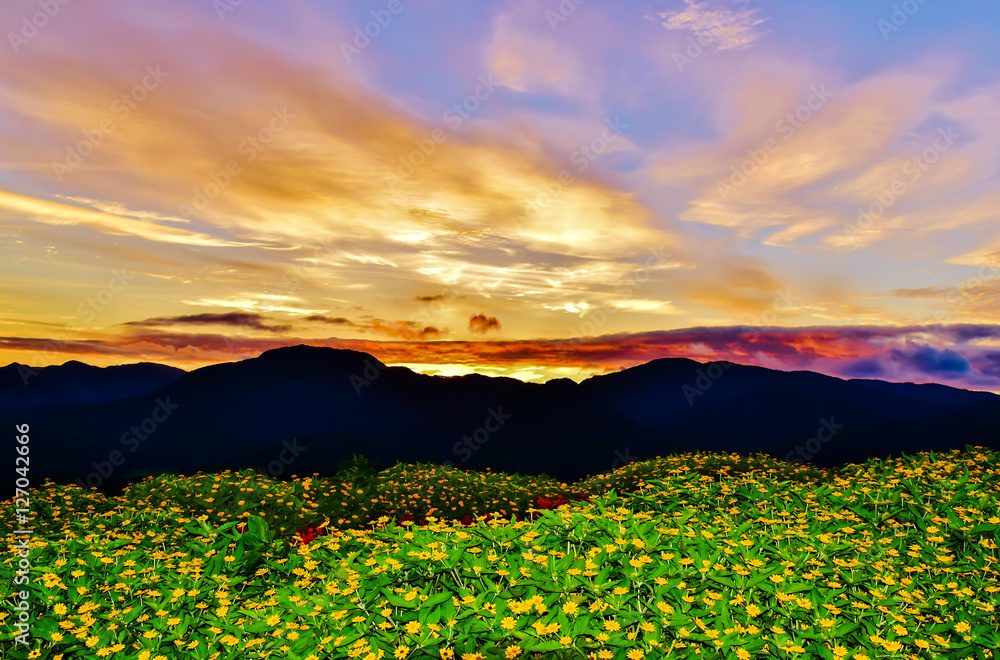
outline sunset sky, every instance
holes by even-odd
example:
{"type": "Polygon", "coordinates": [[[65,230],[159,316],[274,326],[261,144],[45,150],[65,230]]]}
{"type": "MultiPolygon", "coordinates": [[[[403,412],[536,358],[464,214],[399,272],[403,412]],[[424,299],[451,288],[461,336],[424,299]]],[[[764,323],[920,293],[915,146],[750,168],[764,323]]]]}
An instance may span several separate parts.
{"type": "Polygon", "coordinates": [[[854,0],[836,2],[525,0],[462,3],[439,0],[312,1],[190,0],[161,3],[8,0],[0,9],[0,284],[0,361],[42,366],[76,360],[100,366],[152,360],[188,369],[257,355],[268,348],[301,343],[351,348],[427,373],[508,375],[527,380],[582,378],[663,357],[685,357],[898,381],[934,382],[1000,393],[1000,2],[854,0]]]}

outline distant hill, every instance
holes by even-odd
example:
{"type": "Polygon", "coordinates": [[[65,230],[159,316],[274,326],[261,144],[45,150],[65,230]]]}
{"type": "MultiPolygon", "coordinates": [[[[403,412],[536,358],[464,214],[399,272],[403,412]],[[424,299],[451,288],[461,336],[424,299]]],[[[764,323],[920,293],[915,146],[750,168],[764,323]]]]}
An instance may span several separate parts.
{"type": "Polygon", "coordinates": [[[151,363],[142,363],[99,368],[76,361],[68,361],[62,365],[37,368],[15,363],[0,368],[0,411],[19,410],[52,403],[101,403],[149,392],[173,383],[184,374],[183,370],[168,366],[151,363]]]}
{"type": "MultiPolygon", "coordinates": [[[[845,380],[809,372],[786,372],[725,362],[699,363],[685,358],[667,358],[575,383],[564,378],[541,384],[481,376],[448,377],[420,375],[402,367],[388,367],[366,353],[321,347],[295,346],[268,351],[256,358],[205,367],[187,373],[153,364],[100,369],[72,363],[46,369],[25,388],[31,395],[4,389],[0,417],[6,425],[29,422],[31,429],[31,478],[37,484],[47,475],[66,480],[87,477],[102,485],[148,473],[269,467],[275,476],[330,474],[336,464],[359,452],[387,467],[397,461],[453,462],[457,467],[548,475],[567,481],[613,470],[628,461],[690,451],[764,452],[780,459],[830,465],[927,450],[946,450],[974,444],[1000,448],[1000,396],[934,385],[899,384],[868,380],[845,380]],[[102,466],[110,476],[97,478],[102,466]]],[[[7,366],[0,387],[10,388],[7,366]]]]}

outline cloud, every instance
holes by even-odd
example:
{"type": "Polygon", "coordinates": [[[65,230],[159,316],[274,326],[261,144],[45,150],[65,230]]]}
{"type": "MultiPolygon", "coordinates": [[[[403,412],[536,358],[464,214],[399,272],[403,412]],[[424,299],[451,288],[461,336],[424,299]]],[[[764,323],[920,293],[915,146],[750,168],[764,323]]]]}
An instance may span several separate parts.
{"type": "Polygon", "coordinates": [[[882,378],[886,373],[885,368],[880,364],[878,360],[865,358],[855,361],[851,361],[844,365],[840,373],[845,376],[857,378],[882,378]]]}
{"type": "Polygon", "coordinates": [[[749,10],[745,8],[736,10],[712,8],[712,3],[706,2],[700,3],[695,0],[685,0],[685,9],[659,13],[657,17],[664,19],[661,24],[669,30],[684,30],[692,32],[702,46],[712,46],[717,50],[726,50],[736,48],[746,48],[763,35],[757,26],[766,20],[757,17],[758,9],[749,10]]]}
{"type": "Polygon", "coordinates": [[[470,331],[480,334],[485,334],[491,330],[501,330],[501,325],[499,321],[496,317],[487,317],[484,313],[470,316],[468,326],[470,331]]]}
{"type": "Polygon", "coordinates": [[[757,51],[723,68],[693,70],[690,84],[704,106],[712,136],[684,137],[647,171],[661,185],[685,187],[689,192],[678,216],[680,220],[715,225],[738,237],[769,246],[841,253],[865,249],[892,239],[928,257],[966,265],[980,264],[1000,248],[987,229],[1000,198],[991,182],[1000,170],[995,155],[1000,147],[1000,131],[984,110],[1000,101],[1000,85],[991,84],[969,90],[952,84],[960,66],[948,57],[926,54],[920,62],[879,68],[862,77],[846,78],[843,73],[806,59],[799,60],[757,51]],[[961,255],[968,245],[951,239],[959,228],[983,234],[979,249],[961,255]],[[874,207],[873,220],[861,213],[874,207]]]}
{"type": "MultiPolygon", "coordinates": [[[[113,236],[135,236],[158,242],[207,247],[240,246],[252,246],[258,243],[234,241],[213,237],[204,233],[182,229],[150,220],[139,214],[133,214],[120,205],[93,208],[18,194],[0,190],[0,209],[34,221],[51,225],[84,225],[113,236]]],[[[174,222],[187,222],[182,219],[170,218],[174,222]]]]}
{"type": "Polygon", "coordinates": [[[911,356],[901,351],[891,350],[891,360],[907,359],[912,360],[913,365],[925,374],[946,378],[953,378],[968,371],[970,367],[969,362],[962,356],[953,350],[947,349],[939,350],[929,346],[920,346],[911,356]]]}
{"type": "Polygon", "coordinates": [[[147,328],[180,325],[223,325],[234,326],[277,333],[285,332],[291,329],[292,325],[269,325],[265,324],[266,319],[263,315],[254,313],[230,312],[228,313],[202,313],[202,314],[152,318],[141,321],[133,321],[124,323],[123,325],[147,328]]]}
{"type": "Polygon", "coordinates": [[[344,317],[331,317],[319,314],[315,314],[306,316],[304,320],[314,322],[319,322],[334,325],[339,325],[361,327],[348,319],[344,317]]]}
{"type": "Polygon", "coordinates": [[[368,352],[386,364],[403,364],[416,368],[444,368],[504,375],[531,373],[536,380],[568,376],[578,380],[591,375],[605,373],[667,357],[683,357],[700,361],[727,360],[735,363],[787,370],[806,370],[844,378],[877,378],[897,382],[942,383],[966,389],[1000,391],[1000,354],[995,346],[981,342],[1000,340],[1000,325],[918,326],[841,326],[794,328],[765,328],[753,331],[740,327],[701,327],[642,333],[627,333],[563,340],[426,341],[437,333],[436,328],[406,323],[375,320],[371,329],[400,338],[396,341],[356,339],[281,337],[232,337],[223,335],[162,332],[102,339],[68,339],[0,337],[0,348],[13,352],[20,363],[36,365],[41,358],[52,364],[54,356],[87,358],[107,364],[119,364],[124,359],[135,361],[159,361],[184,368],[255,356],[271,348],[302,343],[368,352]]]}
{"type": "Polygon", "coordinates": [[[374,319],[367,328],[375,333],[406,340],[421,340],[432,339],[441,335],[446,332],[432,326],[422,326],[416,322],[408,321],[384,321],[380,319],[374,319]]]}

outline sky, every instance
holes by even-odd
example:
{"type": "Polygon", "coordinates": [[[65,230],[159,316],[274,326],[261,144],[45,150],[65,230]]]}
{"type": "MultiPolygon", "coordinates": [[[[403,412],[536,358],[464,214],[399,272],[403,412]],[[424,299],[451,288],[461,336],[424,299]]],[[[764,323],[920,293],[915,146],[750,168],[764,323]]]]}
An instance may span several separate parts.
{"type": "Polygon", "coordinates": [[[99,366],[149,361],[191,369],[301,343],[367,351],[384,362],[446,376],[473,372],[538,381],[561,377],[577,380],[664,357],[718,360],[839,376],[941,384],[1000,393],[1000,5],[991,2],[680,0],[523,0],[459,3],[431,0],[320,1],[196,0],[154,3],[7,1],[0,14],[0,351],[0,362],[42,366],[76,360],[99,366]]]}

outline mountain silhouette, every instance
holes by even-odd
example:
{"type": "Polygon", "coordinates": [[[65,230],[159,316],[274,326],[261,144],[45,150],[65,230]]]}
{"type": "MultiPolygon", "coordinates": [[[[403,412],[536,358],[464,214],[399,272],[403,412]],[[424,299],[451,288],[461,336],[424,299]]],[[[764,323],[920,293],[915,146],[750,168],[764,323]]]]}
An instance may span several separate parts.
{"type": "Polygon", "coordinates": [[[35,368],[15,363],[0,368],[0,410],[19,410],[51,403],[100,403],[153,391],[174,382],[184,374],[183,370],[168,366],[150,363],[142,363],[99,368],[76,361],[69,361],[61,365],[35,368]]]}
{"type": "Polygon", "coordinates": [[[46,368],[25,387],[11,365],[0,370],[1,418],[6,425],[30,424],[32,485],[45,478],[86,483],[102,490],[146,474],[253,468],[278,476],[332,474],[336,465],[358,452],[386,467],[398,461],[449,463],[461,468],[550,475],[566,482],[611,471],[629,461],[680,452],[763,452],[780,459],[830,466],[899,454],[964,448],[968,444],[997,447],[1000,436],[1000,396],[942,386],[837,378],[806,371],[787,372],[725,362],[700,363],[684,358],[665,358],[577,383],[563,378],[542,384],[478,375],[451,377],[421,375],[403,367],[389,367],[363,352],[301,345],[267,351],[256,358],[205,367],[188,372],[150,364],[100,369],[76,363],[46,368]]]}

